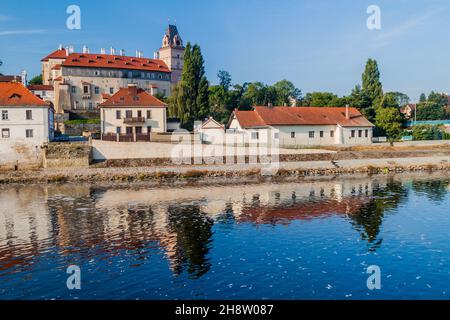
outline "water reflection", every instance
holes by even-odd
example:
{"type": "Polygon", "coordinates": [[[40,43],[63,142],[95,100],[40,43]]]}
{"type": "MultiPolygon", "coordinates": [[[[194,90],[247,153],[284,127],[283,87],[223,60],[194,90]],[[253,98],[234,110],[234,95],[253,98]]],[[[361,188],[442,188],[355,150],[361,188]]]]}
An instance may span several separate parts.
{"type": "MultiPolygon", "coordinates": [[[[383,243],[380,233],[385,216],[393,213],[408,198],[407,178],[383,177],[340,179],[295,183],[236,186],[220,186],[169,188],[122,187],[112,188],[84,185],[76,185],[4,187],[0,194],[0,276],[10,273],[17,273],[31,268],[39,255],[51,249],[67,264],[83,259],[87,261],[101,254],[122,255],[125,251],[128,259],[133,259],[134,266],[138,266],[145,261],[152,250],[163,252],[175,277],[185,273],[192,279],[200,278],[211,269],[210,255],[214,248],[214,224],[233,227],[241,224],[277,226],[290,224],[294,221],[309,221],[334,217],[340,217],[351,224],[368,246],[368,251],[376,251],[383,243]]],[[[448,192],[449,180],[431,180],[427,177],[412,181],[412,191],[418,194],[424,194],[434,201],[441,201],[448,192]]]]}

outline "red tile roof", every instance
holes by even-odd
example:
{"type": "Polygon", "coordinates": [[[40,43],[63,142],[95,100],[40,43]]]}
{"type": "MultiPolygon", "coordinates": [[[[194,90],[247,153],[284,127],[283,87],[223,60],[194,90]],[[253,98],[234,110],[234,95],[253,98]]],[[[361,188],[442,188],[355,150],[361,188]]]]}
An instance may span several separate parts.
{"type": "Polygon", "coordinates": [[[292,125],[340,125],[344,127],[370,127],[374,126],[355,108],[349,108],[349,119],[346,118],[346,107],[270,107],[258,106],[250,111],[243,111],[235,110],[234,114],[242,127],[247,128],[256,127],[292,125]]]}
{"type": "Polygon", "coordinates": [[[32,91],[54,91],[54,87],[51,85],[30,85],[26,87],[32,91]]]}
{"type": "Polygon", "coordinates": [[[42,61],[47,61],[50,59],[63,59],[67,58],[67,54],[66,49],[62,48],[63,49],[59,49],[53,52],[41,60],[42,61]]]}
{"type": "Polygon", "coordinates": [[[49,103],[45,102],[35,95],[24,86],[20,83],[14,82],[7,82],[3,83],[0,83],[0,106],[49,106],[49,103]]]}
{"type": "Polygon", "coordinates": [[[54,70],[61,70],[62,67],[61,64],[57,64],[51,69],[54,70]]]}
{"type": "Polygon", "coordinates": [[[105,102],[99,105],[101,107],[121,107],[119,106],[128,107],[160,107],[164,108],[168,106],[167,105],[144,90],[135,86],[131,86],[126,88],[122,88],[105,102]]]}
{"type": "Polygon", "coordinates": [[[169,73],[170,71],[166,64],[162,60],[115,55],[97,54],[73,53],[62,63],[62,67],[86,67],[99,68],[122,69],[126,69],[146,71],[156,71],[169,73]]]}

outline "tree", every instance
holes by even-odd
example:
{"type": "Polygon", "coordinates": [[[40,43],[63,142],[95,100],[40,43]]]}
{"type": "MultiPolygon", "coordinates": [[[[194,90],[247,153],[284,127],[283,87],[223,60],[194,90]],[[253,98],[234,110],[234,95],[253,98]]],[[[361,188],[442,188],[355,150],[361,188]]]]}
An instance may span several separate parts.
{"type": "Polygon", "coordinates": [[[396,103],[397,107],[402,107],[408,104],[410,100],[410,98],[406,94],[399,92],[389,92],[384,95],[389,97],[393,100],[397,102],[396,103]]]}
{"type": "Polygon", "coordinates": [[[422,93],[420,96],[419,102],[426,102],[427,99],[425,93],[422,93]]]}
{"type": "Polygon", "coordinates": [[[209,115],[209,84],[205,75],[204,62],[200,47],[197,45],[192,46],[190,43],[187,43],[184,56],[184,63],[181,80],[173,90],[169,103],[169,110],[171,115],[180,119],[182,128],[192,130],[194,121],[197,120],[202,120],[209,115]]]}
{"type": "Polygon", "coordinates": [[[384,134],[392,141],[398,138],[401,132],[402,124],[402,116],[398,108],[393,108],[390,107],[386,108],[381,108],[377,109],[375,120],[376,125],[382,132],[384,134]]]}
{"type": "Polygon", "coordinates": [[[29,81],[29,85],[41,85],[43,84],[42,75],[38,75],[34,77],[29,81]]]}
{"type": "Polygon", "coordinates": [[[380,81],[380,73],[378,67],[377,61],[372,59],[368,59],[365,69],[364,73],[362,75],[362,88],[369,96],[373,103],[377,103],[375,102],[383,97],[383,92],[382,85],[380,81]]]}
{"type": "Polygon", "coordinates": [[[272,86],[274,90],[276,95],[276,99],[275,104],[279,106],[289,106],[297,103],[297,101],[301,99],[301,90],[295,87],[293,83],[287,80],[281,80],[276,83],[272,86]]]}
{"type": "Polygon", "coordinates": [[[332,93],[328,92],[313,92],[311,93],[307,93],[304,98],[302,102],[303,107],[304,106],[319,107],[334,107],[345,106],[346,102],[346,98],[340,98],[336,95],[332,93]]]}
{"type": "Polygon", "coordinates": [[[418,104],[417,107],[417,120],[421,121],[432,120],[441,120],[446,118],[446,116],[445,111],[443,106],[436,102],[430,101],[426,101],[428,102],[418,104]]]}
{"type": "Polygon", "coordinates": [[[361,89],[361,88],[358,84],[352,91],[352,93],[347,97],[347,101],[350,106],[355,107],[362,112],[363,115],[370,121],[374,121],[375,115],[375,110],[372,105],[372,101],[367,92],[361,89]]]}
{"type": "Polygon", "coordinates": [[[229,72],[222,70],[220,70],[217,75],[217,77],[219,78],[219,82],[220,86],[227,92],[230,89],[232,80],[229,72]]]}

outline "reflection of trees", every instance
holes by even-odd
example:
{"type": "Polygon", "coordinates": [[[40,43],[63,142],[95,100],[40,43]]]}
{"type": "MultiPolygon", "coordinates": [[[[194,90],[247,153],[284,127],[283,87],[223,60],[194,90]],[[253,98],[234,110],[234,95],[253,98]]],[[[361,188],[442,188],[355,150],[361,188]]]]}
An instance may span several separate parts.
{"type": "Polygon", "coordinates": [[[448,192],[448,187],[450,184],[449,178],[444,180],[438,180],[416,181],[412,182],[412,190],[418,194],[423,194],[427,196],[431,201],[437,202],[441,202],[445,197],[448,192]]]}
{"type": "Polygon", "coordinates": [[[183,272],[183,268],[187,265],[187,270],[192,277],[198,278],[210,270],[210,263],[208,260],[207,255],[210,249],[210,245],[212,233],[213,220],[205,216],[201,211],[198,205],[188,205],[186,206],[169,206],[168,211],[169,229],[174,233],[176,238],[175,256],[176,264],[174,268],[175,273],[180,274],[183,272]]]}
{"type": "Polygon", "coordinates": [[[369,250],[374,251],[379,248],[382,242],[378,237],[385,214],[397,208],[400,203],[407,197],[407,189],[403,186],[401,182],[395,182],[392,177],[385,186],[381,187],[379,185],[374,187],[372,198],[368,203],[364,205],[354,214],[350,216],[354,227],[361,235],[362,239],[368,241],[370,248],[369,250]]]}

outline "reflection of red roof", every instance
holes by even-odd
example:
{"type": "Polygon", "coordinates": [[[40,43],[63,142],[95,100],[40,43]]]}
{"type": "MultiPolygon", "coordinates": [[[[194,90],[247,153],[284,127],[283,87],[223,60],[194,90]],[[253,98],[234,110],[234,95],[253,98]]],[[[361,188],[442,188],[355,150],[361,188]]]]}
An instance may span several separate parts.
{"type": "Polygon", "coordinates": [[[144,90],[135,86],[130,86],[126,88],[122,88],[105,102],[99,105],[101,107],[111,107],[124,106],[131,107],[135,106],[144,107],[168,107],[164,103],[144,90]]]}
{"type": "Polygon", "coordinates": [[[64,59],[67,57],[67,53],[65,49],[63,48],[61,49],[59,49],[53,52],[41,60],[42,61],[47,61],[50,59],[64,59]]]}
{"type": "Polygon", "coordinates": [[[170,72],[170,71],[166,64],[161,60],[123,56],[117,55],[98,54],[76,53],[72,53],[62,64],[63,67],[87,67],[98,68],[121,69],[149,71],[170,72]]]}
{"type": "Polygon", "coordinates": [[[346,118],[346,107],[270,107],[258,106],[250,111],[240,111],[236,110],[234,114],[242,127],[244,128],[279,125],[340,125],[344,127],[350,127],[354,126],[363,127],[372,127],[373,125],[355,108],[349,108],[349,119],[346,118]]]}
{"type": "Polygon", "coordinates": [[[54,87],[51,85],[30,85],[26,87],[32,91],[54,91],[54,87]]]}
{"type": "Polygon", "coordinates": [[[356,197],[351,197],[340,201],[328,199],[326,200],[314,202],[301,202],[286,206],[274,206],[270,207],[266,206],[256,207],[247,207],[242,210],[242,214],[237,218],[238,222],[250,222],[258,224],[288,223],[293,220],[309,220],[318,218],[322,218],[334,215],[340,215],[355,214],[365,204],[370,200],[368,198],[356,197]]]}
{"type": "Polygon", "coordinates": [[[0,83],[0,106],[49,106],[48,102],[45,102],[35,95],[24,86],[20,83],[14,82],[7,82],[3,83],[0,83]]]}

